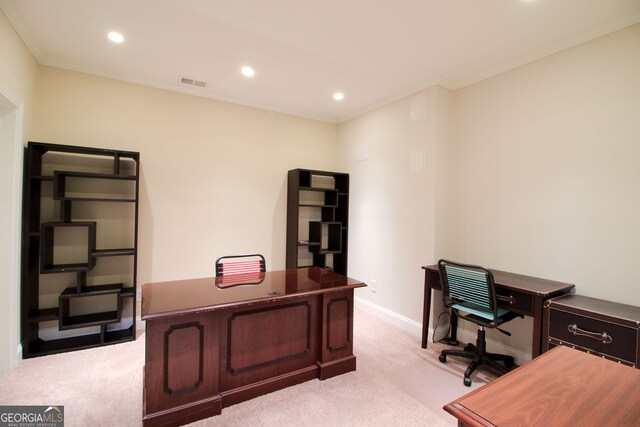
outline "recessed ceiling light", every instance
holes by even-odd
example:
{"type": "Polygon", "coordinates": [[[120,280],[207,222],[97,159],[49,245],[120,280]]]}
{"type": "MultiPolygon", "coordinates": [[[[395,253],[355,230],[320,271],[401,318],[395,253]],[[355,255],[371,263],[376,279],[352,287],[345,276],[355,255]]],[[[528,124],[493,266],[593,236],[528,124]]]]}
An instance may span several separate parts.
{"type": "Polygon", "coordinates": [[[253,77],[255,73],[255,71],[252,67],[248,66],[244,66],[241,68],[241,72],[244,76],[249,77],[253,77]]]}
{"type": "Polygon", "coordinates": [[[112,42],[117,43],[122,43],[124,40],[124,36],[121,34],[117,32],[109,32],[107,36],[112,42]]]}
{"type": "Polygon", "coordinates": [[[340,92],[337,92],[333,94],[333,96],[334,100],[339,101],[343,100],[345,96],[344,95],[344,94],[340,92]]]}

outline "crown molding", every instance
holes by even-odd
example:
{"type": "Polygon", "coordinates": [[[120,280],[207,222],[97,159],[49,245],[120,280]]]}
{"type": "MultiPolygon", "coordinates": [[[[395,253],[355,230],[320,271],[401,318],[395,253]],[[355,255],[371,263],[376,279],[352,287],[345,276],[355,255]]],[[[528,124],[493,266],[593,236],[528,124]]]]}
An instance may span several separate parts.
{"type": "Polygon", "coordinates": [[[640,23],[640,14],[636,14],[614,23],[565,40],[552,46],[547,47],[533,51],[520,58],[479,74],[474,77],[462,81],[454,82],[450,88],[452,90],[457,90],[522,66],[571,48],[572,48],[639,23],[640,23]]]}
{"type": "Polygon", "coordinates": [[[506,63],[468,79],[460,81],[453,81],[440,77],[431,79],[390,96],[384,98],[374,103],[339,118],[339,123],[343,123],[423,91],[435,86],[440,86],[451,91],[455,91],[487,79],[536,61],[554,54],[580,45],[631,26],[640,23],[640,13],[614,23],[563,41],[550,47],[534,51],[516,60],[506,63]]]}
{"type": "Polygon", "coordinates": [[[0,0],[0,7],[10,23],[36,60],[40,64],[42,64],[43,55],[42,54],[28,29],[10,1],[6,0],[0,0]]]}

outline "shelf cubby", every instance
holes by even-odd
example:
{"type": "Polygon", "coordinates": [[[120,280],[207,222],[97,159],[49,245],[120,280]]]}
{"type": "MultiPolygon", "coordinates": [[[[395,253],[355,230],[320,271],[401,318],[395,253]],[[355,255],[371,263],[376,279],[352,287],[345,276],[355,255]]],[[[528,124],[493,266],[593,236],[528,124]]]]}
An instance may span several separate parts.
{"type": "MultiPolygon", "coordinates": [[[[122,304],[120,296],[122,289],[122,284],[112,284],[79,288],[66,288],[61,294],[59,298],[59,330],[74,329],[111,323],[119,322],[121,318],[122,304]],[[105,299],[105,297],[110,299],[113,309],[95,312],[79,314],[71,314],[71,303],[82,304],[82,300],[94,299],[99,298],[105,299]]],[[[88,305],[85,300],[84,305],[88,305]]]]}
{"type": "Polygon", "coordinates": [[[342,224],[338,222],[317,222],[313,221],[309,223],[309,233],[310,241],[318,242],[321,244],[310,246],[309,250],[315,254],[333,254],[341,252],[342,231],[342,224]]]}
{"type": "Polygon", "coordinates": [[[95,251],[96,241],[96,222],[48,222],[41,225],[40,270],[41,274],[68,272],[87,271],[91,270],[96,262],[91,254],[95,251]],[[65,254],[57,255],[65,249],[65,254]],[[62,258],[64,262],[57,261],[62,258]],[[61,244],[60,240],[65,240],[61,244]]]}
{"type": "Polygon", "coordinates": [[[308,188],[301,188],[299,191],[299,206],[320,207],[336,207],[338,202],[338,191],[334,189],[314,188],[310,187],[308,188]]]}
{"type": "Polygon", "coordinates": [[[135,202],[136,177],[135,176],[100,173],[76,172],[64,171],[55,171],[53,179],[53,200],[97,201],[135,202]]]}

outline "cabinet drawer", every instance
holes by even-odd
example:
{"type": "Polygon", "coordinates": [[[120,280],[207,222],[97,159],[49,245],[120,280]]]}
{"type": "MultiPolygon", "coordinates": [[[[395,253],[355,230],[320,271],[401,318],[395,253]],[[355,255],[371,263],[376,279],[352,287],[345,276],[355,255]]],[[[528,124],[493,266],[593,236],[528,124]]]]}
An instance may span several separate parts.
{"type": "Polygon", "coordinates": [[[580,347],[636,366],[638,330],[633,328],[590,317],[562,311],[551,308],[549,312],[549,341],[555,340],[580,347]]]}
{"type": "Polygon", "coordinates": [[[496,289],[496,292],[498,300],[498,307],[524,315],[533,316],[533,297],[530,295],[507,289],[496,289]]]}

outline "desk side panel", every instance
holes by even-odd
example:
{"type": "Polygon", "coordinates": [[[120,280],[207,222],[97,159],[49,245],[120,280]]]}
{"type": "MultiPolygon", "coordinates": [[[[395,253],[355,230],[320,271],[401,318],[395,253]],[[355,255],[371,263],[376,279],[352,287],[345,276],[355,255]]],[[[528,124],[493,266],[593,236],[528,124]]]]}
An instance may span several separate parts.
{"type": "Polygon", "coordinates": [[[321,359],[319,360],[320,372],[319,376],[322,380],[351,371],[356,370],[356,360],[353,354],[353,289],[326,293],[322,295],[322,341],[321,359]]]}
{"type": "Polygon", "coordinates": [[[144,413],[148,416],[219,395],[216,367],[218,366],[218,331],[213,312],[196,315],[178,316],[148,320],[146,324],[145,372],[144,379],[145,394],[144,413]]]}

